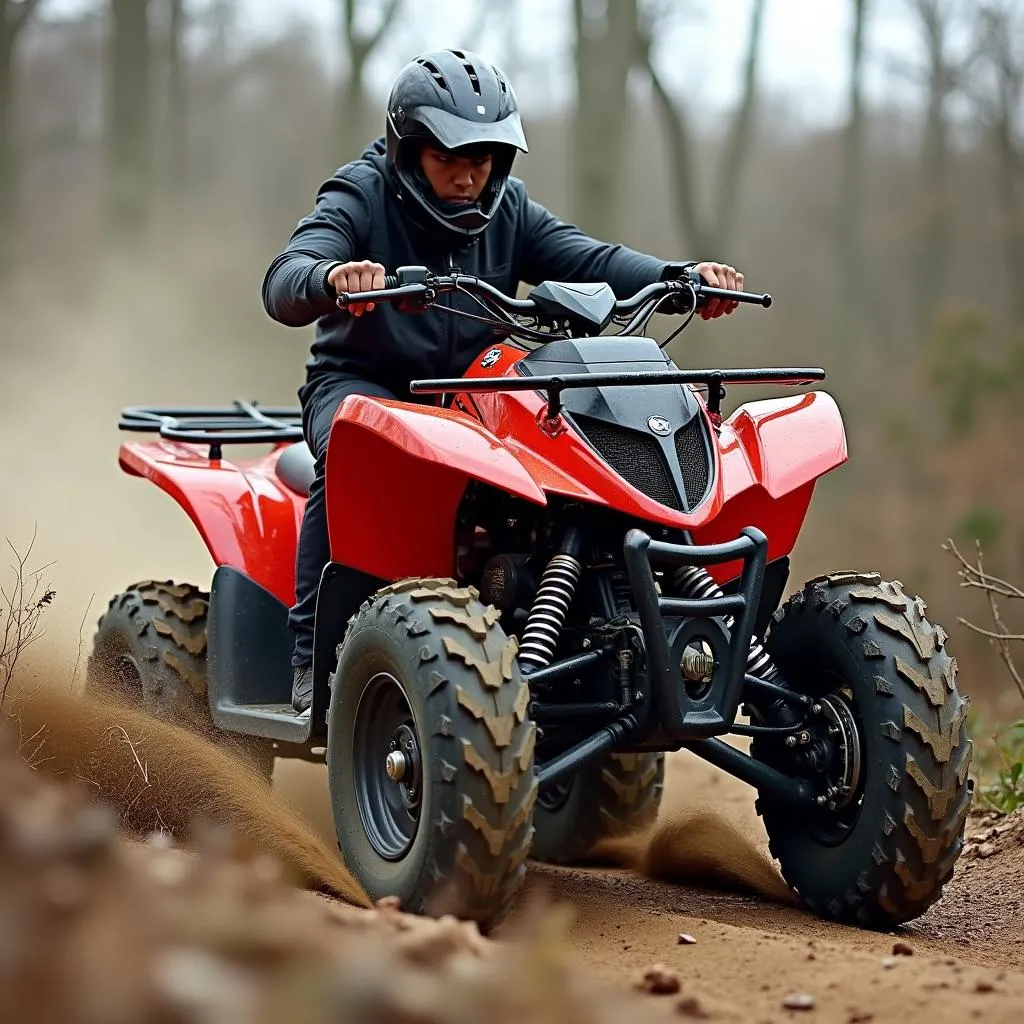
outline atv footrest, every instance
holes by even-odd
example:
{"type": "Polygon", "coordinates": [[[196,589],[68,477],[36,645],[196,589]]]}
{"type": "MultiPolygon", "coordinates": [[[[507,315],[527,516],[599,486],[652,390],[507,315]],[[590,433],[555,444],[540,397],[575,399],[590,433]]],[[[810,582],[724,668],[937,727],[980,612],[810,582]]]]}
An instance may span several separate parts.
{"type": "Polygon", "coordinates": [[[222,703],[217,707],[217,726],[230,731],[282,741],[301,744],[307,741],[310,731],[309,713],[299,717],[290,704],[250,705],[229,705],[222,703]]]}
{"type": "Polygon", "coordinates": [[[624,541],[625,562],[641,620],[656,722],[668,738],[678,741],[726,733],[732,728],[742,697],[744,679],[767,562],[767,538],[761,531],[749,526],[735,540],[713,545],[691,545],[656,541],[639,529],[630,529],[624,541]],[[679,566],[704,566],[743,559],[743,570],[737,593],[707,598],[660,597],[656,587],[651,559],[679,566]],[[687,648],[700,652],[706,667],[709,652],[713,668],[704,676],[684,669],[683,660],[694,661],[687,648]],[[731,628],[722,620],[731,616],[731,628]]]}

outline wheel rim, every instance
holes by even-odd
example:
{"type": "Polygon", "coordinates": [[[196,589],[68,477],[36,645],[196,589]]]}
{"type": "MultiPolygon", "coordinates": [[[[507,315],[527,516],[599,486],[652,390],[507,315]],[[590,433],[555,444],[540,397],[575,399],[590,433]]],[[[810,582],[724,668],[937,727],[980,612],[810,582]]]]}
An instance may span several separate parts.
{"type": "Polygon", "coordinates": [[[816,787],[825,790],[818,798],[830,801],[815,811],[810,822],[810,834],[822,845],[830,846],[842,844],[854,829],[862,807],[865,787],[866,765],[862,723],[857,713],[857,706],[852,691],[837,679],[834,688],[817,698],[816,705],[821,709],[810,728],[815,742],[826,754],[816,776],[816,787]]]}
{"type": "Polygon", "coordinates": [[[353,762],[356,801],[366,837],[379,856],[390,861],[399,860],[407,854],[418,832],[422,802],[423,779],[419,737],[405,690],[391,673],[381,672],[372,677],[361,696],[354,718],[353,762]]]}

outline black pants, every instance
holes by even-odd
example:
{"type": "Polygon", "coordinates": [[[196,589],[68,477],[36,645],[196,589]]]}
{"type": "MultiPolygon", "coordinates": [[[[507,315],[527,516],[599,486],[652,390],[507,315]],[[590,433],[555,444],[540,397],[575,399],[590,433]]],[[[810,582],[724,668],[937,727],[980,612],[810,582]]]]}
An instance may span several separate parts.
{"type": "MultiPolygon", "coordinates": [[[[310,664],[313,658],[314,625],[318,588],[324,568],[330,560],[324,475],[327,446],[334,417],[343,400],[352,394],[393,399],[397,398],[393,392],[374,382],[339,375],[319,377],[299,390],[305,439],[315,459],[315,477],[311,486],[300,530],[296,562],[296,602],[289,613],[289,626],[296,635],[291,665],[298,667],[310,664]]],[[[344,570],[336,585],[342,589],[344,607],[338,611],[340,621],[345,623],[374,589],[369,577],[354,569],[344,570]]],[[[353,486],[361,486],[366,482],[353,480],[353,486]]]]}

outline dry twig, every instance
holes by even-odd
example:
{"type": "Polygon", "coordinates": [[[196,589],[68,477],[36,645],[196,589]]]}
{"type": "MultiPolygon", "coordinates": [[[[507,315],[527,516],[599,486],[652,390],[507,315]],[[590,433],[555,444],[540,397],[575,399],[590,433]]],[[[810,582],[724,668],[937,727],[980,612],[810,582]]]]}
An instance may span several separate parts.
{"type": "Polygon", "coordinates": [[[980,589],[986,593],[995,627],[994,631],[978,626],[959,616],[959,622],[973,631],[988,638],[996,647],[1020,693],[1024,699],[1024,680],[1015,665],[1010,646],[1011,642],[1024,640],[1024,634],[1011,633],[1007,631],[1000,612],[997,597],[1024,599],[1024,590],[984,571],[981,543],[976,541],[977,553],[977,563],[973,564],[967,561],[952,539],[948,539],[942,548],[952,553],[962,567],[958,571],[962,587],[980,589]]]}
{"type": "Polygon", "coordinates": [[[43,573],[49,565],[30,571],[26,568],[36,539],[36,530],[24,555],[19,554],[9,539],[5,538],[16,559],[12,566],[14,581],[9,589],[0,588],[0,615],[3,619],[3,630],[0,642],[0,709],[4,706],[17,663],[28,647],[43,635],[39,623],[42,613],[53,601],[55,593],[51,587],[43,584],[43,573]]]}

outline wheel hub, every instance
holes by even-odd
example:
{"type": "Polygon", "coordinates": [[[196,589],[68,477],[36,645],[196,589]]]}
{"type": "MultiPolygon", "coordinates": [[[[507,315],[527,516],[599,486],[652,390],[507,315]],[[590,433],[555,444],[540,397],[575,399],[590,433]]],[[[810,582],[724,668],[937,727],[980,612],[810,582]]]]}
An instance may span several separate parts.
{"type": "Polygon", "coordinates": [[[415,734],[409,724],[403,723],[397,730],[389,744],[390,750],[385,760],[385,772],[391,782],[398,783],[404,805],[411,808],[419,803],[419,782],[421,775],[420,754],[415,734]]]}
{"type": "Polygon", "coordinates": [[[861,777],[862,767],[860,738],[853,714],[845,700],[836,693],[818,699],[815,705],[826,726],[831,757],[826,768],[829,785],[825,793],[818,796],[819,805],[826,806],[833,811],[847,806],[855,797],[861,777]]]}
{"type": "Polygon", "coordinates": [[[412,713],[404,690],[398,680],[389,673],[381,672],[368,682],[357,707],[354,724],[353,765],[356,775],[356,802],[367,838],[378,854],[388,860],[400,860],[408,853],[418,832],[422,801],[423,773],[420,749],[412,713]]]}

